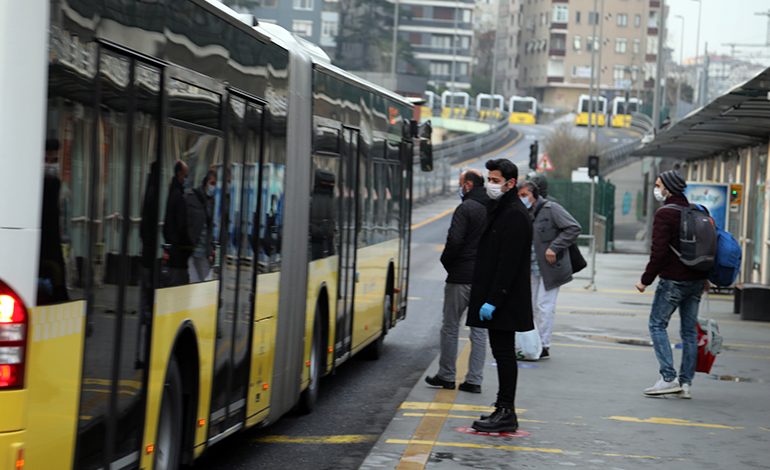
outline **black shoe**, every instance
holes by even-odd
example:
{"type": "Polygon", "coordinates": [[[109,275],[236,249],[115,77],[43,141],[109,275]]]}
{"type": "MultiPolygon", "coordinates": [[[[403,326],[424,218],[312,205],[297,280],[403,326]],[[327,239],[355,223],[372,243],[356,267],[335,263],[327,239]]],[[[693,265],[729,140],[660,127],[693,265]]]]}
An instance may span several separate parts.
{"type": "Polygon", "coordinates": [[[493,433],[494,432],[516,432],[518,428],[518,421],[514,410],[509,408],[496,408],[496,410],[486,419],[475,421],[472,426],[476,431],[493,433]]]}
{"type": "Polygon", "coordinates": [[[543,346],[541,354],[539,358],[540,360],[549,359],[550,355],[549,354],[549,348],[543,346]]]}
{"type": "Polygon", "coordinates": [[[477,384],[471,384],[466,381],[466,382],[461,383],[457,388],[461,391],[480,394],[481,392],[481,385],[477,384]]]}
{"type": "Polygon", "coordinates": [[[451,381],[447,381],[440,379],[437,375],[435,376],[425,376],[425,382],[432,386],[441,387],[445,389],[450,389],[455,390],[455,382],[451,381]]]}

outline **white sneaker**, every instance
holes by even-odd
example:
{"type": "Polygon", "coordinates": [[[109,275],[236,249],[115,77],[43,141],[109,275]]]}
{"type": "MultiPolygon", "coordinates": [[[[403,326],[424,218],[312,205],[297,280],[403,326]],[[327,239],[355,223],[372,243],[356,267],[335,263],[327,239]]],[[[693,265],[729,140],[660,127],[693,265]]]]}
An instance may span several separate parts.
{"type": "Polygon", "coordinates": [[[681,391],[679,395],[680,398],[685,399],[690,399],[692,398],[691,391],[691,386],[692,385],[684,383],[686,384],[681,384],[681,391]]]}
{"type": "Polygon", "coordinates": [[[648,388],[644,390],[644,394],[647,395],[652,396],[669,394],[678,393],[682,391],[682,387],[681,387],[677,378],[672,379],[671,381],[666,381],[662,376],[653,386],[648,388]]]}

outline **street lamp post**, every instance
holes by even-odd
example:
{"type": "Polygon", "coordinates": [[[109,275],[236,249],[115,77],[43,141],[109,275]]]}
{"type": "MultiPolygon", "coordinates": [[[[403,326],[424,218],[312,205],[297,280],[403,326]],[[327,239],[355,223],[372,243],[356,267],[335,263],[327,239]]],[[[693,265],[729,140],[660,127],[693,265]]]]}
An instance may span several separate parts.
{"type": "Polygon", "coordinates": [[[676,18],[680,19],[682,24],[680,35],[680,72],[678,75],[676,97],[676,115],[674,116],[674,120],[678,120],[680,114],[681,87],[682,89],[682,68],[684,67],[683,58],[684,30],[685,32],[685,18],[681,15],[676,15],[676,18]]]}
{"type": "Polygon", "coordinates": [[[397,50],[398,36],[399,14],[399,6],[400,0],[395,0],[394,14],[393,27],[392,50],[391,65],[391,73],[393,82],[394,92],[397,88],[397,50]]]}
{"type": "Polygon", "coordinates": [[[696,76],[698,83],[698,105],[701,106],[703,105],[703,96],[701,84],[701,79],[699,75],[700,69],[699,47],[701,19],[702,0],[691,0],[699,3],[698,10],[698,20],[696,38],[696,56],[695,60],[696,66],[696,76]]]}

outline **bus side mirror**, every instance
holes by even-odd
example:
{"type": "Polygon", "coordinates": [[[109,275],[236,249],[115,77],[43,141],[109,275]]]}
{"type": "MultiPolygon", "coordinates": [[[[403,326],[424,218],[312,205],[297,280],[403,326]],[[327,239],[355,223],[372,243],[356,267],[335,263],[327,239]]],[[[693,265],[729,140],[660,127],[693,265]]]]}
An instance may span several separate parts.
{"type": "Polygon", "coordinates": [[[424,139],[420,139],[419,145],[420,163],[421,171],[426,172],[433,171],[433,161],[432,144],[429,140],[422,138],[424,139]]]}

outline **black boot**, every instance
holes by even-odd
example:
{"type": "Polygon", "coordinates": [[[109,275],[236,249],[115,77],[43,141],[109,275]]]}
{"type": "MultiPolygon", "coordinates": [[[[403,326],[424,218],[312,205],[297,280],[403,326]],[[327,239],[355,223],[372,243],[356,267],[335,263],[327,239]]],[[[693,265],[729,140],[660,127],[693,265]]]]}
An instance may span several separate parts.
{"type": "Polygon", "coordinates": [[[493,433],[500,432],[515,432],[518,428],[518,421],[514,410],[509,408],[502,408],[498,407],[489,417],[488,419],[475,421],[472,426],[476,431],[493,433]]]}
{"type": "Polygon", "coordinates": [[[425,376],[425,382],[430,385],[437,387],[441,387],[445,389],[450,389],[455,390],[455,381],[448,381],[441,379],[436,375],[434,376],[425,376]]]}

